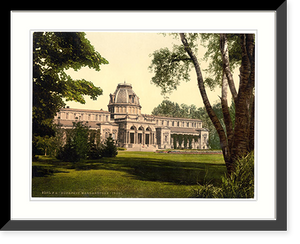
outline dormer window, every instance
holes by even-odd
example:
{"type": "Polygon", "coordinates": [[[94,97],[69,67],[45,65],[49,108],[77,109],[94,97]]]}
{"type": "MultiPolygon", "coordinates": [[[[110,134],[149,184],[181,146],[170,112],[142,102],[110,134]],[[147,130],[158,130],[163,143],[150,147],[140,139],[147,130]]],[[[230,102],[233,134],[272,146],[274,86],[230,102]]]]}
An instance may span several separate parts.
{"type": "Polygon", "coordinates": [[[129,95],[129,99],[130,103],[134,103],[134,95],[129,95]]]}

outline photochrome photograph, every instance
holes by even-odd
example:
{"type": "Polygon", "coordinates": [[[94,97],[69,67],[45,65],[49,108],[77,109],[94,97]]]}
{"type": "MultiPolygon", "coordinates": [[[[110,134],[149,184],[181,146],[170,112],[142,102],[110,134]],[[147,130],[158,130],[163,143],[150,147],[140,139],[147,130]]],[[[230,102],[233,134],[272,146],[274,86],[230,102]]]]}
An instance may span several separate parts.
{"type": "Polygon", "coordinates": [[[195,199],[200,198],[223,199],[255,199],[255,162],[254,158],[255,120],[255,32],[217,32],[213,33],[179,32],[104,32],[100,31],[70,32],[31,31],[32,53],[32,149],[31,198],[124,198],[195,199]]]}

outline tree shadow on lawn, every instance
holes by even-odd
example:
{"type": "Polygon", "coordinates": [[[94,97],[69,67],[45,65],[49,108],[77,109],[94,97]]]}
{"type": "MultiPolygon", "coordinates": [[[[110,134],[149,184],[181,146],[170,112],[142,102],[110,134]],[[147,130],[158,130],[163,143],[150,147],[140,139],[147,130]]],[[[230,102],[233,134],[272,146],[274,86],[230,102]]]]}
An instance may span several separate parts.
{"type": "Polygon", "coordinates": [[[171,183],[179,185],[191,185],[208,183],[213,184],[216,186],[221,184],[221,176],[224,176],[226,169],[225,164],[217,163],[199,162],[192,161],[184,162],[180,160],[176,161],[176,157],[171,159],[147,157],[140,156],[134,157],[120,157],[119,156],[112,158],[102,158],[98,160],[88,160],[84,162],[80,162],[74,164],[57,160],[41,160],[42,166],[32,166],[32,177],[45,177],[53,175],[55,173],[69,173],[68,169],[74,169],[78,171],[97,170],[111,170],[125,172],[130,175],[126,176],[135,179],[145,181],[153,181],[171,183]]]}
{"type": "Polygon", "coordinates": [[[32,166],[32,178],[37,177],[44,177],[53,175],[55,173],[68,173],[70,172],[66,171],[59,170],[53,166],[32,166]]]}
{"type": "Polygon", "coordinates": [[[226,169],[225,164],[224,164],[193,162],[180,162],[173,160],[139,157],[128,158],[122,157],[118,157],[114,158],[102,158],[99,163],[90,162],[90,169],[103,169],[121,171],[128,173],[132,177],[137,180],[167,182],[182,185],[191,185],[207,183],[208,182],[215,185],[219,185],[221,182],[221,176],[225,175],[226,169]]]}

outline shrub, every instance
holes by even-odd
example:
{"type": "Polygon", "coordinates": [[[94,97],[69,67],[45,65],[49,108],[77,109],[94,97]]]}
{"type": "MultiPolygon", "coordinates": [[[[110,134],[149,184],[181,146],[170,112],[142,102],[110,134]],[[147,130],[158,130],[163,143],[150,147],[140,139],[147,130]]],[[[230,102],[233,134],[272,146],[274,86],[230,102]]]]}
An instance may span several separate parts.
{"type": "Polygon", "coordinates": [[[229,176],[226,175],[222,177],[222,183],[220,187],[213,186],[212,184],[206,183],[204,185],[200,185],[197,189],[194,189],[194,197],[201,198],[254,198],[254,156],[253,152],[236,162],[235,167],[235,171],[229,176]]]}
{"type": "Polygon", "coordinates": [[[60,148],[56,157],[56,158],[66,162],[76,162],[80,161],[80,156],[77,152],[75,144],[71,141],[68,141],[64,146],[60,148]]]}
{"type": "Polygon", "coordinates": [[[110,134],[108,138],[106,140],[104,144],[102,145],[100,151],[101,149],[101,155],[104,157],[114,157],[118,154],[117,149],[117,148],[113,139],[110,134]]]}
{"type": "Polygon", "coordinates": [[[246,156],[247,157],[242,158],[238,161],[237,162],[235,166],[235,171],[229,176],[231,177],[223,177],[222,180],[222,197],[225,198],[253,198],[254,196],[254,156],[253,152],[246,156]]]}
{"type": "Polygon", "coordinates": [[[62,147],[60,149],[57,155],[57,158],[67,162],[78,162],[82,159],[86,159],[87,157],[88,152],[89,148],[88,139],[88,135],[89,131],[88,127],[81,122],[77,122],[77,123],[73,122],[73,127],[68,136],[66,144],[62,147]]]}
{"type": "Polygon", "coordinates": [[[217,187],[214,187],[212,184],[206,183],[203,185],[198,185],[200,186],[196,189],[194,189],[194,195],[198,198],[218,198],[222,195],[220,195],[221,188],[217,187]]]}
{"type": "Polygon", "coordinates": [[[121,147],[117,147],[118,152],[119,151],[123,151],[127,150],[127,148],[121,147]]]}
{"type": "Polygon", "coordinates": [[[101,149],[99,147],[98,148],[96,144],[92,143],[90,143],[89,148],[89,150],[87,156],[88,159],[100,159],[102,157],[101,153],[101,149]]]}

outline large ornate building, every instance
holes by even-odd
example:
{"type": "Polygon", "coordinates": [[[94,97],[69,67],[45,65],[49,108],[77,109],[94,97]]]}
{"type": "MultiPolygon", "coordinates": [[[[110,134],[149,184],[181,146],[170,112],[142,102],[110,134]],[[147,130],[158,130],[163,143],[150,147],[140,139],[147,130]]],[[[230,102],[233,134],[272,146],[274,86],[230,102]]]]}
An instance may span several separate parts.
{"type": "Polygon", "coordinates": [[[208,138],[209,134],[207,129],[202,128],[202,121],[195,119],[180,118],[146,115],[141,113],[141,107],[139,98],[132,89],[132,85],[125,82],[118,84],[115,92],[110,95],[108,107],[108,111],[98,110],[91,110],[67,108],[62,108],[55,118],[54,122],[60,124],[64,129],[72,128],[74,121],[83,121],[87,122],[91,130],[95,130],[99,132],[101,142],[111,134],[119,146],[127,148],[127,150],[134,150],[138,151],[142,150],[149,151],[153,151],[157,149],[182,148],[208,149],[208,138]]]}

